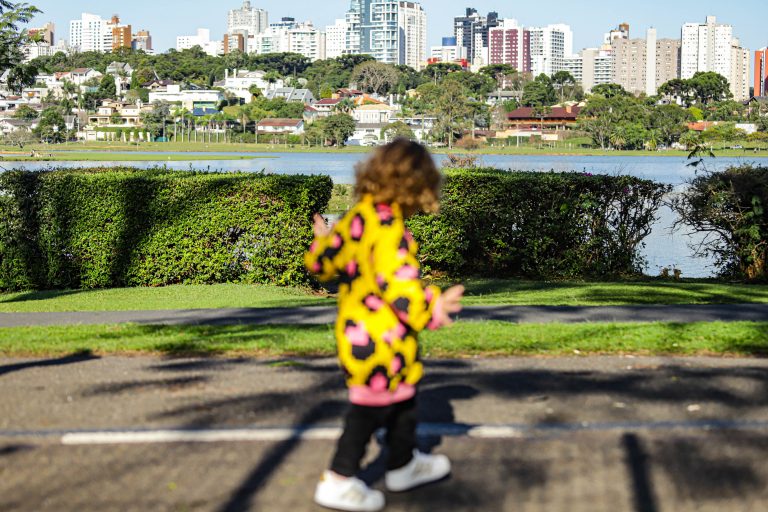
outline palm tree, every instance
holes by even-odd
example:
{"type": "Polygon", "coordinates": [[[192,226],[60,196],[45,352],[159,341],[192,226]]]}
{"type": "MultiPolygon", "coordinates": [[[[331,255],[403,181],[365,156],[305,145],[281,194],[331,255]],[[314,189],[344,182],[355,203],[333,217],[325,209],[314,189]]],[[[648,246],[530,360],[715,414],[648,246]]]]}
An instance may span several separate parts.
{"type": "Polygon", "coordinates": [[[334,112],[339,113],[346,114],[350,114],[356,107],[354,101],[349,98],[343,98],[334,108],[334,112]]]}

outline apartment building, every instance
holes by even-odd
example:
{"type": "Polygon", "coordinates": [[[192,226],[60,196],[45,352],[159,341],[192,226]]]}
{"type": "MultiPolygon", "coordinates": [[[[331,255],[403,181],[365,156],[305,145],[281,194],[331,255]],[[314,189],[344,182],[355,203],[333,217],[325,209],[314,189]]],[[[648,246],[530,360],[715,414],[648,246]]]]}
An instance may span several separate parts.
{"type": "Polygon", "coordinates": [[[531,70],[535,77],[541,74],[552,75],[564,69],[564,59],[573,55],[573,34],[570,26],[563,24],[555,24],[544,27],[529,27],[530,40],[531,70]]]}
{"type": "Polygon", "coordinates": [[[224,53],[223,45],[223,41],[212,41],[210,37],[210,29],[198,28],[196,35],[182,36],[178,36],[176,39],[176,50],[181,51],[198,46],[206,53],[212,56],[216,56],[224,53]]]}
{"type": "Polygon", "coordinates": [[[753,96],[758,97],[763,97],[768,96],[768,46],[759,50],[755,51],[754,68],[754,87],[753,96]]]}
{"type": "Polygon", "coordinates": [[[517,20],[511,19],[505,19],[500,22],[498,26],[489,29],[489,35],[488,64],[507,64],[520,72],[531,72],[531,33],[518,24],[517,20]]]}
{"type": "Polygon", "coordinates": [[[346,48],[346,38],[348,30],[348,24],[346,19],[336,19],[334,25],[325,26],[325,41],[326,59],[334,58],[342,56],[345,52],[346,48]]]}
{"type": "Polygon", "coordinates": [[[497,12],[490,12],[485,16],[481,16],[475,8],[467,8],[464,16],[454,18],[454,34],[458,45],[466,48],[466,53],[470,63],[478,67],[488,64],[489,58],[488,54],[490,29],[499,25],[499,18],[497,12]]]}
{"type": "Polygon", "coordinates": [[[398,63],[406,65],[417,70],[421,69],[426,59],[427,35],[427,17],[425,11],[419,3],[407,1],[400,1],[398,5],[398,26],[400,37],[398,44],[400,52],[398,63]]]}
{"type": "Polygon", "coordinates": [[[655,95],[659,87],[664,83],[679,76],[679,61],[680,41],[668,39],[657,40],[657,29],[651,28],[647,31],[645,39],[632,39],[616,38],[611,41],[611,55],[613,60],[612,77],[612,82],[621,85],[624,89],[633,94],[645,94],[649,96],[655,95]]]}

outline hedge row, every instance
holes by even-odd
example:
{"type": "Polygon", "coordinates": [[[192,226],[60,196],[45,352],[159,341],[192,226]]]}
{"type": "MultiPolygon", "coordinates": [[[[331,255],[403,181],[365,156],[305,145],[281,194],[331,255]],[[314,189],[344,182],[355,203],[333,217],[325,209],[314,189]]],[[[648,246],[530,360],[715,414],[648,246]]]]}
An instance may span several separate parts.
{"type": "Polygon", "coordinates": [[[695,231],[706,235],[698,250],[705,255],[714,256],[722,277],[745,279],[752,281],[768,282],[768,167],[746,166],[729,168],[721,172],[703,172],[693,179],[689,187],[672,202],[681,220],[695,231]]]}
{"type": "Polygon", "coordinates": [[[99,288],[125,286],[159,286],[181,283],[254,282],[294,285],[306,283],[308,279],[303,267],[303,254],[312,237],[311,213],[324,210],[330,198],[332,183],[329,177],[194,172],[153,169],[113,168],[32,172],[15,170],[0,174],[0,289],[99,288]]]}
{"type": "Polygon", "coordinates": [[[428,270],[454,275],[523,276],[540,278],[565,278],[626,275],[642,272],[644,265],[639,250],[650,231],[663,196],[671,190],[669,186],[628,176],[611,176],[570,173],[510,172],[491,169],[447,170],[439,216],[415,216],[408,223],[420,245],[422,262],[428,270]]]}

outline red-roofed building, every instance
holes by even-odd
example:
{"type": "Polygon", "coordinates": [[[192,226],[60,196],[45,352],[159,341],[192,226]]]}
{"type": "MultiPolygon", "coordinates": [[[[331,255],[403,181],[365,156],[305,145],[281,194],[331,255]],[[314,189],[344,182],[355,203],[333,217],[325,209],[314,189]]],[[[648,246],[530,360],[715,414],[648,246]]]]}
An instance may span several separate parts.
{"type": "Polygon", "coordinates": [[[300,135],[304,133],[304,119],[271,118],[260,120],[256,127],[257,134],[277,134],[300,135]]]}
{"type": "Polygon", "coordinates": [[[327,117],[333,114],[336,107],[342,100],[338,98],[325,98],[327,99],[322,99],[312,104],[312,106],[318,113],[318,117],[327,117]]]}
{"type": "Polygon", "coordinates": [[[520,129],[530,128],[559,129],[563,129],[572,128],[576,123],[581,107],[574,105],[567,105],[563,107],[552,107],[544,111],[541,115],[533,107],[521,107],[507,114],[506,127],[520,129]]]}

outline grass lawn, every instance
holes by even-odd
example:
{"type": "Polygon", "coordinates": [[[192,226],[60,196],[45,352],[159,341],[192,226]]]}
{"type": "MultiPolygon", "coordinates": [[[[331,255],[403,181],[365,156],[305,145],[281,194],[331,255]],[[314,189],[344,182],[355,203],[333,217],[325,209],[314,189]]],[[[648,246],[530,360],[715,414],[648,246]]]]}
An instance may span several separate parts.
{"type": "MultiPolygon", "coordinates": [[[[514,324],[499,322],[461,322],[442,330],[422,333],[421,342],[425,356],[449,358],[476,356],[631,354],[686,355],[719,355],[768,356],[768,322],[674,324],[668,323],[640,324],[514,324]]],[[[331,326],[300,327],[290,326],[241,326],[219,327],[195,326],[143,326],[122,324],[116,325],[7,328],[0,329],[0,356],[32,356],[39,357],[81,353],[100,355],[145,353],[170,355],[329,356],[336,352],[331,326]]]]}
{"type": "Polygon", "coordinates": [[[189,156],[182,154],[171,154],[155,153],[151,154],[141,153],[107,152],[81,152],[55,151],[53,152],[40,152],[38,157],[30,157],[28,153],[16,155],[8,154],[2,155],[0,161],[17,162],[47,162],[70,161],[120,162],[149,161],[187,161],[191,159],[196,161],[219,160],[253,160],[267,157],[256,155],[227,155],[213,154],[189,156]]]}
{"type": "MultiPolygon", "coordinates": [[[[278,307],[335,305],[335,298],[304,289],[259,285],[233,284],[213,285],[180,285],[156,288],[133,288],[94,290],[72,290],[8,293],[0,294],[0,313],[29,312],[100,311],[265,307],[278,307]]],[[[464,305],[555,305],[588,306],[640,304],[707,304],[730,303],[768,303],[768,286],[731,284],[703,281],[665,281],[652,279],[632,282],[544,282],[492,279],[470,279],[464,282],[467,289],[464,305]]],[[[440,281],[443,286],[451,283],[440,281]]]]}
{"type": "MultiPolygon", "coordinates": [[[[33,149],[44,154],[69,148],[80,151],[118,151],[127,152],[146,151],[169,152],[292,152],[315,153],[366,153],[373,149],[368,147],[352,146],[340,148],[329,148],[313,146],[268,144],[181,142],[149,142],[137,144],[114,142],[89,142],[64,145],[32,144],[24,147],[24,151],[20,151],[18,147],[0,145],[0,157],[5,152],[26,155],[33,149]]],[[[522,145],[487,147],[469,151],[458,148],[429,148],[434,153],[440,154],[453,153],[466,154],[555,155],[612,156],[664,156],[687,157],[689,152],[679,150],[657,151],[602,150],[598,148],[579,148],[581,139],[576,139],[576,142],[563,141],[552,146],[522,145]]],[[[743,157],[747,158],[768,157],[768,149],[761,147],[755,153],[751,147],[747,149],[715,149],[716,155],[722,157],[743,157]]]]}

